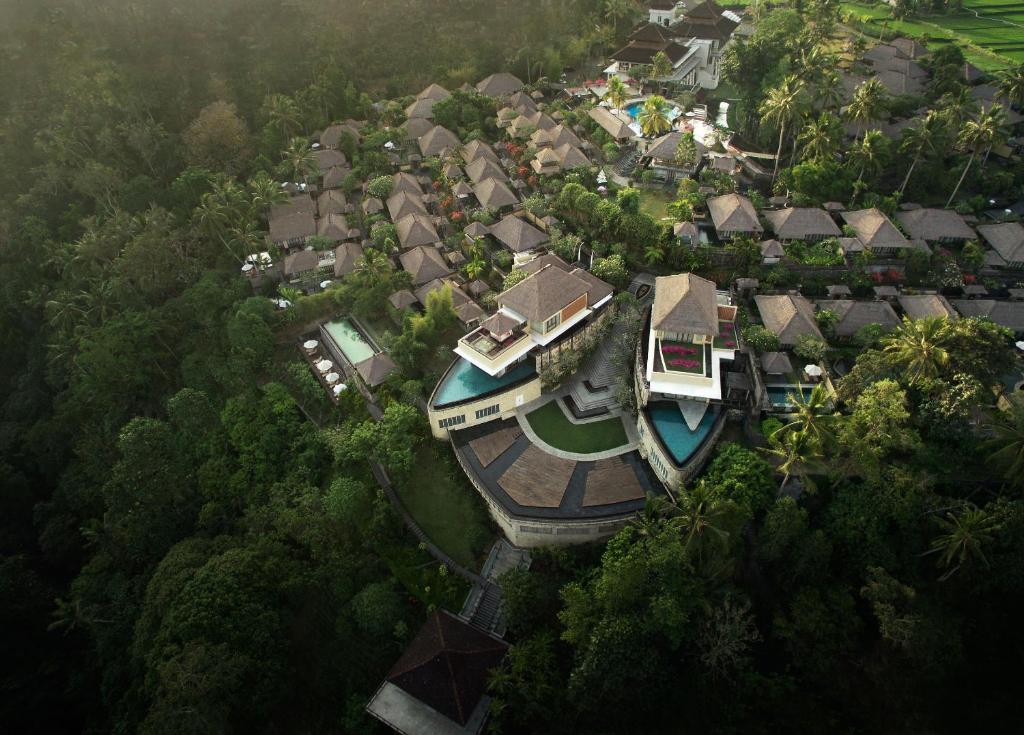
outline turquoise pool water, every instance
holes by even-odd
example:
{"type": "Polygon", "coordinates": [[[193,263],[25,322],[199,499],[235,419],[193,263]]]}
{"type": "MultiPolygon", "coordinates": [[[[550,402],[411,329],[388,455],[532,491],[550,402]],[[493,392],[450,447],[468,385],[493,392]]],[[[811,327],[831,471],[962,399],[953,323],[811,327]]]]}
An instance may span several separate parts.
{"type": "Polygon", "coordinates": [[[717,411],[713,408],[708,408],[696,430],[690,430],[677,404],[673,403],[651,403],[647,410],[654,429],[677,465],[683,465],[698,449],[710,432],[717,416],[717,411]]]}
{"type": "MultiPolygon", "coordinates": [[[[624,109],[631,119],[636,120],[640,110],[643,106],[643,101],[638,101],[627,105],[624,109]]],[[[682,112],[677,106],[672,106],[668,113],[668,119],[673,122],[682,112]]]]}
{"type": "Polygon", "coordinates": [[[341,319],[324,324],[325,329],[349,361],[354,365],[371,357],[376,353],[374,349],[348,319],[341,319]]]}
{"type": "Polygon", "coordinates": [[[472,399],[496,391],[533,375],[535,371],[532,361],[527,361],[506,372],[502,377],[492,377],[466,360],[459,358],[458,362],[446,375],[435,396],[434,408],[438,408],[472,399]]]}
{"type": "Polygon", "coordinates": [[[792,393],[802,395],[805,400],[809,398],[813,388],[809,386],[796,387],[780,386],[770,386],[766,388],[769,398],[770,403],[774,406],[781,407],[790,407],[794,404],[788,399],[788,394],[792,393]]]}

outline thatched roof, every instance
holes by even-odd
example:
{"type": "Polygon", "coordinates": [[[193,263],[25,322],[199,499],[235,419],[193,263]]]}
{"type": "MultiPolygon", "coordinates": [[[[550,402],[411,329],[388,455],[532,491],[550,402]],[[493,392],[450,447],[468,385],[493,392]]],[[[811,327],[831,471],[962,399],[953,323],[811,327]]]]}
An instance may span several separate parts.
{"type": "Polygon", "coordinates": [[[495,162],[484,156],[480,156],[467,165],[465,170],[470,179],[476,184],[486,179],[495,179],[503,181],[508,181],[508,177],[504,170],[495,162]]]}
{"type": "Polygon", "coordinates": [[[401,254],[399,258],[404,270],[411,274],[413,285],[420,285],[428,282],[436,278],[440,278],[451,273],[451,269],[444,259],[441,253],[435,246],[418,246],[401,254]]]}
{"type": "Polygon", "coordinates": [[[718,332],[718,313],[715,283],[691,273],[685,273],[672,276],[658,277],[655,283],[655,296],[652,312],[651,328],[658,331],[676,333],[715,336],[718,332]]]}
{"type": "Polygon", "coordinates": [[[606,108],[598,106],[591,109],[588,114],[600,126],[615,140],[627,140],[636,136],[624,121],[614,115],[606,108]]]}
{"type": "Polygon", "coordinates": [[[401,191],[390,196],[387,201],[387,208],[392,221],[396,223],[407,215],[415,213],[426,214],[426,209],[421,194],[411,194],[405,191],[401,191]]]}
{"type": "Polygon", "coordinates": [[[406,249],[439,242],[440,238],[431,219],[426,215],[414,212],[406,215],[396,223],[396,230],[402,248],[406,249]]]}
{"type": "Polygon", "coordinates": [[[363,256],[363,248],[357,243],[344,243],[335,248],[335,253],[334,276],[339,277],[344,276],[354,272],[363,256]]]}
{"type": "Polygon", "coordinates": [[[385,352],[375,354],[369,358],[358,363],[354,367],[367,385],[372,388],[380,385],[398,368],[391,358],[385,352]]]}
{"type": "Polygon", "coordinates": [[[999,301],[991,299],[958,299],[951,302],[955,309],[964,317],[987,317],[997,324],[1008,328],[1018,335],[1024,333],[1024,302],[1014,301],[999,301]]]}
{"type": "Polygon", "coordinates": [[[857,301],[841,299],[818,303],[819,308],[828,309],[837,315],[838,321],[834,328],[836,336],[848,338],[855,336],[859,330],[869,325],[876,324],[887,330],[896,328],[900,324],[900,320],[888,301],[857,301]]]}
{"type": "Polygon", "coordinates": [[[787,354],[782,352],[765,352],[760,355],[761,369],[767,374],[784,374],[792,372],[793,368],[789,358],[787,354]]]}
{"type": "Polygon", "coordinates": [[[419,100],[429,99],[437,101],[450,97],[450,92],[442,86],[435,83],[431,83],[415,97],[419,100]]]}
{"type": "Polygon", "coordinates": [[[764,212],[764,216],[769,223],[777,238],[784,240],[801,240],[840,236],[842,232],[830,215],[822,209],[814,208],[791,208],[764,212]]]}
{"type": "Polygon", "coordinates": [[[978,232],[1000,257],[1005,263],[1017,263],[1024,262],[1024,226],[1016,222],[987,225],[982,225],[977,228],[978,232]]]}
{"type": "Polygon", "coordinates": [[[921,294],[919,295],[902,295],[898,297],[898,302],[906,316],[913,320],[934,316],[956,317],[956,313],[947,299],[940,294],[921,294]]]}
{"type": "Polygon", "coordinates": [[[512,94],[522,89],[525,85],[520,79],[509,73],[501,72],[489,76],[480,81],[475,87],[480,94],[494,97],[507,96],[512,94]]]}
{"type": "MultiPolygon", "coordinates": [[[[813,304],[800,294],[785,294],[781,295],[756,295],[755,302],[765,327],[777,336],[782,344],[791,345],[796,343],[797,338],[803,335],[810,335],[819,339],[824,339],[816,322],[813,304]]],[[[824,304],[822,308],[831,308],[824,304]]]]}
{"type": "Polygon", "coordinates": [[[707,199],[707,206],[717,231],[724,232],[761,233],[763,228],[758,219],[757,213],[751,201],[745,197],[734,193],[707,199]]]}
{"type": "Polygon", "coordinates": [[[910,248],[910,243],[889,219],[886,215],[876,208],[842,212],[841,216],[855,231],[858,238],[867,249],[883,248],[910,248]]]}
{"type": "Polygon", "coordinates": [[[896,214],[897,219],[912,239],[920,239],[933,242],[949,239],[958,240],[967,240],[975,238],[975,233],[957,212],[945,209],[923,208],[910,211],[902,211],[896,214]]]}
{"type": "Polygon", "coordinates": [[[529,251],[537,248],[549,241],[549,236],[545,233],[529,224],[519,217],[509,214],[489,229],[489,234],[494,237],[511,250],[516,253],[529,251]]]}
{"type": "Polygon", "coordinates": [[[500,294],[497,301],[501,306],[509,308],[532,322],[543,322],[566,307],[581,296],[587,294],[590,289],[589,283],[580,278],[554,266],[546,266],[500,294]]]}
{"type": "Polygon", "coordinates": [[[482,206],[489,209],[498,209],[517,204],[519,200],[503,181],[493,178],[488,178],[478,183],[473,189],[474,194],[482,206]]]}
{"type": "Polygon", "coordinates": [[[443,126],[437,125],[421,137],[418,141],[421,153],[425,157],[439,156],[446,151],[455,149],[460,147],[461,143],[455,134],[443,126]]]}

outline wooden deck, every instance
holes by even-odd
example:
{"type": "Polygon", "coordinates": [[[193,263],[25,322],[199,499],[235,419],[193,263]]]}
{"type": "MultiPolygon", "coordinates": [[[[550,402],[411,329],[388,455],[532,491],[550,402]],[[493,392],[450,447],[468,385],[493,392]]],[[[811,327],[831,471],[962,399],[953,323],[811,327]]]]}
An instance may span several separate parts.
{"type": "Polygon", "coordinates": [[[509,449],[522,433],[521,428],[517,425],[490,433],[469,442],[470,447],[477,457],[482,467],[487,467],[502,454],[509,449]]]}
{"type": "Polygon", "coordinates": [[[633,500],[643,499],[645,494],[637,478],[633,467],[617,456],[609,459],[599,460],[587,475],[582,507],[606,505],[633,500]]]}
{"type": "Polygon", "coordinates": [[[576,465],[575,461],[563,459],[549,454],[531,444],[497,481],[501,488],[518,504],[525,507],[557,508],[560,504],[576,465]]]}

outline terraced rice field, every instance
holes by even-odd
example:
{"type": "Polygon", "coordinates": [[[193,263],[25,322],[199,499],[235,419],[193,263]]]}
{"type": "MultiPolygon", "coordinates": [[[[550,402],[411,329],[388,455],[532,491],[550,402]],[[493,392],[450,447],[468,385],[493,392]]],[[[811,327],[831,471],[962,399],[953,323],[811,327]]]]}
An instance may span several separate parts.
{"type": "Polygon", "coordinates": [[[926,39],[932,49],[954,40],[964,46],[970,60],[983,68],[993,69],[1007,66],[1012,63],[1024,63],[1024,3],[1005,0],[965,0],[963,9],[957,12],[929,15],[921,14],[905,20],[894,20],[887,5],[860,2],[842,2],[842,8],[867,25],[868,29],[889,30],[919,39],[926,39]]]}

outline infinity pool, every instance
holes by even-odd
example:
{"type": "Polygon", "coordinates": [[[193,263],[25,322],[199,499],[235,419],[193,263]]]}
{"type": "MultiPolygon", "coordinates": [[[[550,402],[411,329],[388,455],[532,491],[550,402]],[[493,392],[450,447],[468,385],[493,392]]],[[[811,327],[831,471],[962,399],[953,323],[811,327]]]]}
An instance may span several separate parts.
{"type": "Polygon", "coordinates": [[[695,431],[691,431],[686,422],[678,405],[669,401],[649,404],[647,411],[654,429],[678,466],[682,466],[698,449],[711,431],[717,416],[717,409],[708,408],[695,431]]]}
{"type": "Polygon", "coordinates": [[[438,408],[465,401],[498,391],[534,374],[535,370],[532,361],[524,362],[499,377],[492,377],[464,359],[459,358],[458,362],[450,369],[436,393],[434,407],[438,408]]]}
{"type": "Polygon", "coordinates": [[[810,386],[768,386],[766,390],[768,394],[770,403],[776,407],[790,408],[794,405],[788,396],[792,394],[802,395],[805,401],[809,398],[813,388],[810,386]]]}
{"type": "Polygon", "coordinates": [[[375,350],[357,328],[347,319],[341,319],[324,324],[324,329],[353,366],[375,355],[375,350]]]}

